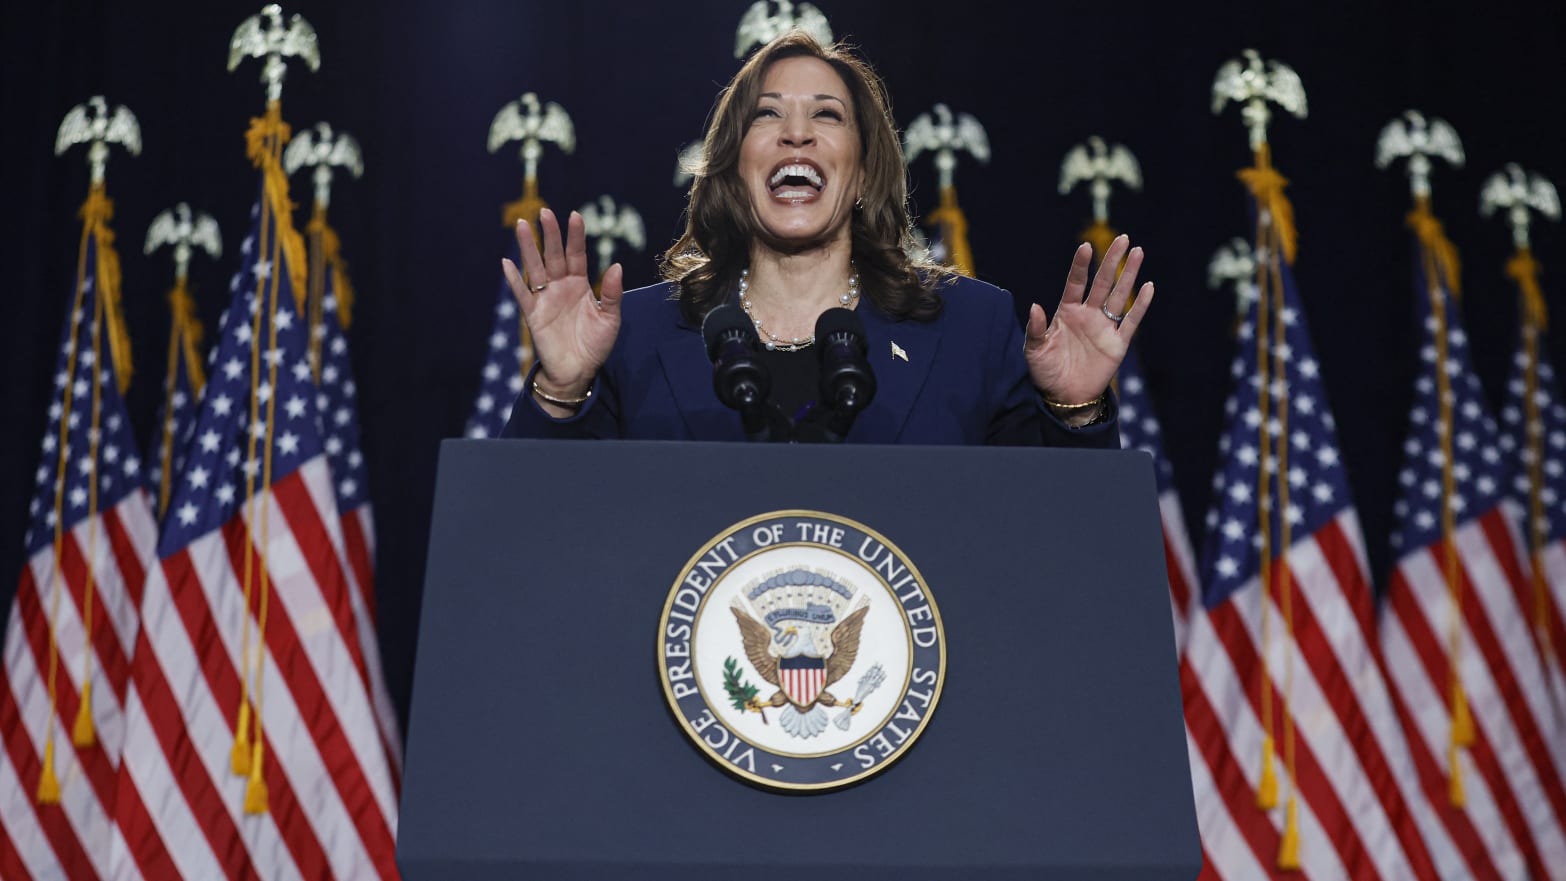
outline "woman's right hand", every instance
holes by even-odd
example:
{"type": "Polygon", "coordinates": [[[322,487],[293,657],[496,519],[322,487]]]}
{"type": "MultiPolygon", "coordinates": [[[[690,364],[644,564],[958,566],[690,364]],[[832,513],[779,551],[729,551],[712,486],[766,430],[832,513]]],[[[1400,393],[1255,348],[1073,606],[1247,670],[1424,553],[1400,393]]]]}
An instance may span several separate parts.
{"type": "Polygon", "coordinates": [[[502,261],[503,272],[521,308],[531,334],[533,347],[541,366],[535,378],[540,389],[550,396],[569,399],[585,396],[612,349],[621,324],[620,306],[623,293],[623,269],[617,262],[604,273],[599,297],[595,297],[589,274],[585,231],[582,217],[575,210],[570,214],[564,247],[556,215],[547,208],[540,212],[539,224],[544,250],[541,257],[528,222],[521,219],[515,228],[524,270],[508,259],[502,261]]]}

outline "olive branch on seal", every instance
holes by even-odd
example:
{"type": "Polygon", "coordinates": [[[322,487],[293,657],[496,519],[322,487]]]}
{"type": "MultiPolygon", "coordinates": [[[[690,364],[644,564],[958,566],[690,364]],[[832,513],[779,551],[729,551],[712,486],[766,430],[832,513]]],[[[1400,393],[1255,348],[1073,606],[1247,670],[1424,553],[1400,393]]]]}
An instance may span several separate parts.
{"type": "Polygon", "coordinates": [[[725,660],[723,683],[725,690],[735,709],[742,712],[748,709],[752,709],[759,713],[764,724],[768,724],[764,710],[755,700],[758,690],[755,686],[746,681],[742,681],[738,663],[732,656],[725,660]]]}

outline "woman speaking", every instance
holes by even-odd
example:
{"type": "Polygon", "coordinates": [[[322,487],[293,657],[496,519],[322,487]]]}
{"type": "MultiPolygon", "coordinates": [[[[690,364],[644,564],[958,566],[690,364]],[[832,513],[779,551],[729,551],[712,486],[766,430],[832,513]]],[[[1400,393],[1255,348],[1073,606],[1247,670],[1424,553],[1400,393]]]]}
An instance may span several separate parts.
{"type": "Polygon", "coordinates": [[[848,442],[885,443],[1119,446],[1110,383],[1154,294],[1151,282],[1131,298],[1143,254],[1122,236],[1110,246],[1089,289],[1090,245],[1077,248],[1053,321],[1033,304],[1025,330],[1018,328],[1009,293],[914,257],[904,160],[883,83],[867,65],[837,45],[825,47],[796,31],[755,52],[721,94],[704,140],[704,160],[691,187],[685,231],[662,260],[663,283],[625,293],[619,263],[604,273],[598,297],[592,292],[583,219],[573,211],[563,234],[553,212],[540,213],[541,255],[525,220],[516,226],[523,267],[504,259],[502,269],[522,309],[538,356],[506,428],[509,437],[743,440],[741,420],[718,397],[701,327],[709,312],[729,304],[742,308],[762,344],[757,356],[771,375],[771,399],[791,421],[806,422],[817,412],[819,366],[814,332],[823,311],[853,309],[863,325],[864,351],[878,388],[845,435],[848,442]]]}

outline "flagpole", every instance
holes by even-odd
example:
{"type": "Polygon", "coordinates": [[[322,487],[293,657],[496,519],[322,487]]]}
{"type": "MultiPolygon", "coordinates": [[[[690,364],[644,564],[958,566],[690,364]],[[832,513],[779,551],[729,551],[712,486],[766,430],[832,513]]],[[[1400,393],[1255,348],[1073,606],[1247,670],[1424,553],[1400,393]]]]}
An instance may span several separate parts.
{"type": "MultiPolygon", "coordinates": [[[[523,192],[520,198],[502,205],[502,225],[514,233],[518,221],[526,220],[532,229],[535,242],[542,243],[541,234],[538,228],[539,213],[550,206],[539,194],[538,169],[545,142],[553,143],[566,155],[572,155],[576,144],[574,125],[568,113],[556,102],[542,103],[534,92],[526,92],[519,99],[503,106],[492,121],[488,141],[488,151],[493,153],[506,143],[521,140],[520,156],[524,166],[523,192]]],[[[522,328],[526,340],[525,324],[522,328]]]]}
{"type": "Polygon", "coordinates": [[[177,429],[176,397],[179,393],[179,369],[183,366],[194,398],[199,398],[205,383],[200,347],[203,333],[189,288],[188,272],[191,259],[197,246],[216,260],[222,253],[221,234],[215,220],[207,213],[193,213],[186,202],[162,212],[149,225],[144,253],[149,255],[165,244],[172,247],[176,281],[168,294],[171,318],[164,392],[164,409],[159,431],[159,481],[156,512],[159,522],[165,517],[171,494],[177,429]]]}
{"type": "MultiPolygon", "coordinates": [[[[1099,265],[1118,233],[1109,223],[1108,202],[1116,180],[1133,190],[1141,190],[1141,171],[1135,157],[1124,145],[1115,144],[1112,153],[1103,139],[1095,135],[1070,150],[1063,159],[1058,192],[1066,196],[1079,182],[1088,182],[1093,202],[1093,221],[1082,232],[1083,239],[1090,244],[1099,265]]],[[[1119,391],[1119,372],[1111,380],[1111,388],[1117,395],[1119,391]]],[[[1129,311],[1135,300],[1136,292],[1133,291],[1122,312],[1129,311]]],[[[1124,265],[1123,256],[1115,271],[1117,280],[1124,265]]]]}
{"type": "Polygon", "coordinates": [[[1455,247],[1446,237],[1431,209],[1431,157],[1440,157],[1459,169],[1464,163],[1463,149],[1455,130],[1443,120],[1411,110],[1385,125],[1378,140],[1376,166],[1385,170],[1397,159],[1406,158],[1413,206],[1405,221],[1414,233],[1434,328],[1432,332],[1436,351],[1436,379],[1439,410],[1437,432],[1441,461],[1441,566],[1452,611],[1447,639],[1450,728],[1448,748],[1448,801],[1456,808],[1466,804],[1459,753],[1474,743],[1474,729],[1466,692],[1459,673],[1464,594],[1459,573],[1459,556],[1456,545],[1456,513],[1452,505],[1456,492],[1453,441],[1453,393],[1449,365],[1446,299],[1444,290],[1460,295],[1459,261],[1455,247]]]}
{"type": "MultiPolygon", "coordinates": [[[[268,559],[269,505],[278,363],[276,315],[280,265],[293,275],[302,272],[304,261],[293,252],[303,249],[288,214],[288,184],[281,167],[281,151],[291,132],[281,116],[282,83],[287,72],[285,57],[300,57],[313,72],[321,66],[314,29],[296,13],[284,28],[281,7],[271,3],[239,25],[232,39],[227,69],[232,72],[245,57],[264,58],[262,80],[267,86],[266,115],[252,119],[247,136],[247,154],[262,173],[258,253],[268,255],[265,272],[256,272],[255,307],[250,340],[250,406],[244,508],[245,535],[243,577],[244,606],[240,660],[241,695],[230,761],[233,773],[247,778],[244,811],[250,815],[268,811],[267,789],[263,774],[264,744],[262,703],[266,650],[265,639],[270,589],[268,559]],[[256,449],[259,412],[260,335],[263,317],[269,328],[266,428],[260,468],[263,478],[259,500],[256,493],[256,449]],[[250,618],[255,585],[253,530],[260,516],[260,580],[253,687],[251,683],[250,618]]],[[[291,279],[297,307],[305,279],[291,279]]]]}
{"type": "Polygon", "coordinates": [[[341,268],[337,237],[327,218],[335,167],[342,167],[357,179],[363,176],[362,152],[356,140],[347,132],[333,130],[329,123],[320,122],[312,129],[306,129],[290,140],[282,159],[285,174],[293,175],[306,166],[313,169],[314,198],[311,218],[307,225],[309,264],[306,300],[308,304],[308,358],[316,384],[321,381],[325,285],[327,271],[334,274],[334,295],[338,301],[338,315],[344,326],[348,324],[347,302],[352,295],[341,268]]]}
{"type": "Polygon", "coordinates": [[[1095,135],[1070,150],[1062,160],[1058,191],[1065,196],[1080,183],[1088,183],[1093,205],[1093,220],[1080,234],[1101,258],[1118,233],[1109,223],[1109,199],[1116,181],[1135,191],[1140,191],[1142,184],[1141,168],[1133,153],[1122,144],[1109,145],[1100,137],[1095,135]]]}
{"type": "Polygon", "coordinates": [[[64,583],[65,518],[64,501],[70,450],[69,440],[75,391],[69,384],[80,362],[92,370],[86,469],[88,546],[83,594],[82,628],[86,645],[78,710],[72,726],[72,745],[84,749],[97,744],[91,705],[92,645],[92,615],[97,556],[97,525],[103,378],[106,373],[102,356],[104,325],[109,324],[113,380],[123,394],[130,375],[129,348],[118,306],[119,266],[107,222],[112,216],[112,203],[106,195],[106,170],[110,143],[121,145],[134,156],[140,153],[140,129],[134,115],[122,105],[110,115],[107,102],[99,95],[67,112],[56,137],[56,156],[76,144],[86,144],[91,177],[89,192],[79,212],[83,225],[78,251],[74,298],[68,320],[71,328],[62,398],[54,484],[52,562],[49,579],[47,688],[49,704],[44,750],[35,798],[40,805],[60,804],[60,785],[55,766],[54,730],[58,713],[59,619],[64,583]],[[91,320],[92,350],[87,361],[79,349],[82,320],[91,320]],[[93,292],[92,316],[84,316],[84,302],[89,289],[93,292]],[[89,250],[95,259],[89,267],[89,250]]]}
{"type": "Polygon", "coordinates": [[[637,251],[644,251],[646,243],[644,224],[639,212],[629,204],[617,204],[612,196],[606,194],[600,196],[598,200],[583,205],[578,212],[582,217],[585,235],[593,241],[598,257],[598,274],[600,279],[612,264],[616,242],[623,241],[629,247],[637,251]]]}
{"type": "Polygon", "coordinates": [[[945,103],[937,103],[931,111],[915,118],[904,133],[905,162],[910,163],[923,152],[933,153],[939,181],[939,206],[926,215],[924,224],[939,230],[945,250],[944,261],[960,274],[972,277],[975,271],[972,251],[967,236],[968,221],[957,201],[954,179],[958,152],[966,152],[982,164],[989,162],[991,153],[987,133],[977,119],[966,113],[954,114],[945,103]]]}
{"type": "Polygon", "coordinates": [[[1301,867],[1295,729],[1291,705],[1294,677],[1294,591],[1288,556],[1292,545],[1288,477],[1288,403],[1286,326],[1282,263],[1295,261],[1296,241],[1292,208],[1283,191],[1288,182],[1272,167],[1266,132],[1271,113],[1267,104],[1272,101],[1299,118],[1306,116],[1306,95],[1295,71],[1275,60],[1266,66],[1255,50],[1244,50],[1245,63],[1233,59],[1221,67],[1213,83],[1213,111],[1218,114],[1230,100],[1241,106],[1241,117],[1247,128],[1255,165],[1237,173],[1256,203],[1255,274],[1258,296],[1255,332],[1258,388],[1258,528],[1261,545],[1258,572],[1260,583],[1261,715],[1264,730],[1256,806],[1268,811],[1278,804],[1277,780],[1273,766],[1276,746],[1276,725],[1268,660],[1272,645],[1269,600],[1276,594],[1285,629],[1284,673],[1281,693],[1286,793],[1284,826],[1275,863],[1280,870],[1296,870],[1301,867]],[[1273,560],[1273,516],[1278,511],[1278,561],[1273,560]],[[1275,484],[1277,505],[1272,505],[1275,484]]]}
{"type": "Polygon", "coordinates": [[[1524,432],[1528,449],[1527,544],[1531,582],[1533,628],[1545,660],[1559,665],[1559,648],[1551,637],[1549,584],[1545,569],[1544,553],[1547,542],[1547,514],[1544,499],[1545,424],[1539,401],[1541,342],[1548,328],[1547,309],[1539,282],[1540,268],[1531,251],[1529,232],[1532,212],[1557,222],[1561,216],[1559,197],[1553,184],[1539,173],[1527,173],[1514,162],[1487,178],[1481,192],[1481,215],[1487,217],[1504,208],[1512,232],[1514,252],[1505,265],[1505,274],[1517,284],[1524,364],[1524,432]]]}
{"type": "MultiPolygon", "coordinates": [[[[542,102],[534,92],[528,92],[501,107],[493,119],[488,133],[487,150],[493,154],[511,142],[521,141],[520,156],[524,166],[523,196],[501,206],[502,222],[512,236],[516,236],[518,221],[527,220],[536,245],[542,248],[539,215],[548,205],[539,194],[538,165],[543,156],[545,143],[552,143],[567,155],[574,152],[576,141],[574,124],[565,109],[555,102],[542,102]]],[[[531,334],[509,288],[503,280],[497,295],[496,320],[490,342],[495,350],[487,361],[475,402],[464,431],[466,436],[481,437],[497,436],[503,430],[511,402],[517,400],[522,381],[534,364],[531,334]]]]}

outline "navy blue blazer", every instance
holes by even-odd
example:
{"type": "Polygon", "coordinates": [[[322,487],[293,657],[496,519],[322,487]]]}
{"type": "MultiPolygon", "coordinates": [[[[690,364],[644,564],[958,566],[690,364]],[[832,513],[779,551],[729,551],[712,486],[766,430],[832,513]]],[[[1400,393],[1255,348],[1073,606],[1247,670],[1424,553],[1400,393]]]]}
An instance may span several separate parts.
{"type": "MultiPolygon", "coordinates": [[[[960,277],[940,289],[946,305],[935,321],[893,320],[864,299],[857,309],[865,328],[869,357],[879,387],[870,405],[859,414],[845,440],[852,443],[985,444],[1119,447],[1113,400],[1108,420],[1082,429],[1069,428],[1046,409],[1028,373],[1023,354],[1023,338],[1009,292],[983,282],[960,277]]],[[[682,318],[671,282],[626,292],[622,305],[622,326],[611,355],[594,382],[590,398],[574,416],[557,420],[541,410],[529,392],[533,376],[530,372],[503,434],[514,437],[744,441],[739,415],[718,401],[701,332],[682,318]]]]}

